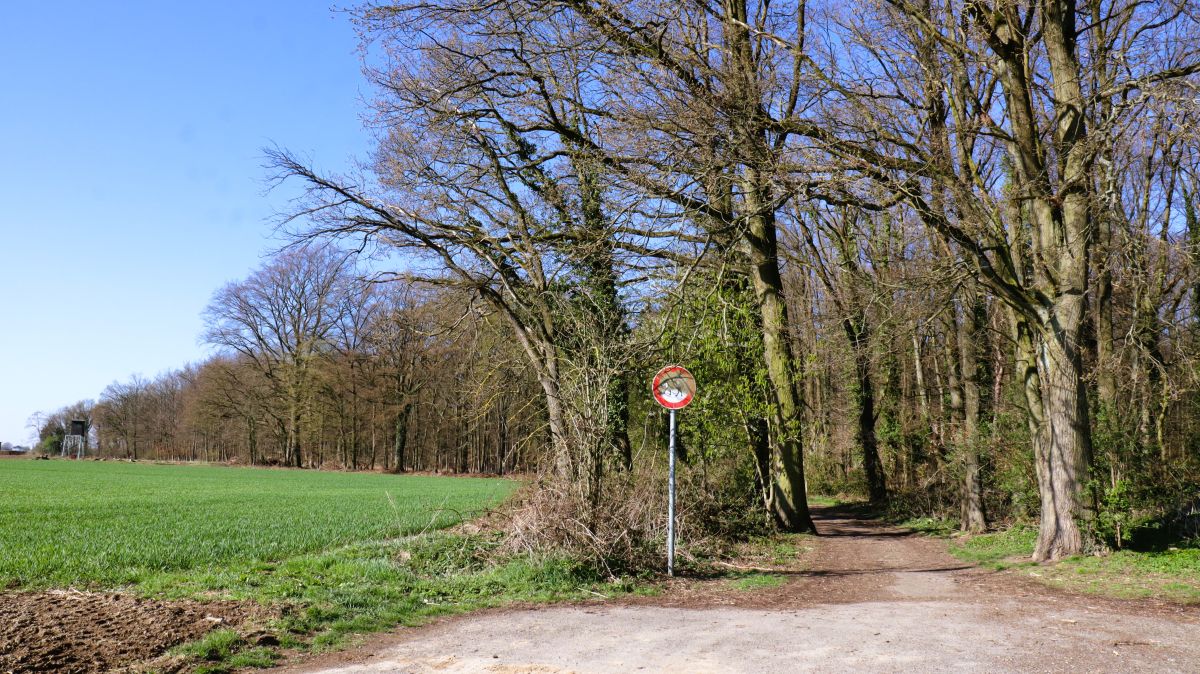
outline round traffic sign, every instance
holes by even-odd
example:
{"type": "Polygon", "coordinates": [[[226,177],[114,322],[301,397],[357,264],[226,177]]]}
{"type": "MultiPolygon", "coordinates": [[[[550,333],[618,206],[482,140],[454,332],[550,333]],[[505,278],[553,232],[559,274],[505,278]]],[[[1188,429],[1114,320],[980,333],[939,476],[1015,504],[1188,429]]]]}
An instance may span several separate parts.
{"type": "Polygon", "coordinates": [[[656,401],[665,408],[675,410],[685,407],[693,400],[697,389],[695,380],[691,373],[682,366],[674,365],[668,365],[660,370],[652,380],[652,393],[656,401]]]}

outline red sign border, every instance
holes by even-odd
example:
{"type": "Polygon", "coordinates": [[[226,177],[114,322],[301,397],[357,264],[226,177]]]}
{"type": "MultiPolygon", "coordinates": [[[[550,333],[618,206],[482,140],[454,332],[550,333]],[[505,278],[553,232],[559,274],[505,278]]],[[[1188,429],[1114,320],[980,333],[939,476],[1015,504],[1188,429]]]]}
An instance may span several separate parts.
{"type": "Polygon", "coordinates": [[[659,385],[664,377],[668,374],[682,371],[695,384],[695,378],[687,369],[682,366],[676,365],[667,365],[658,371],[652,381],[651,392],[656,402],[665,408],[672,410],[682,409],[692,402],[695,396],[694,392],[690,392],[684,399],[677,403],[670,403],[661,398],[658,392],[659,385]]]}

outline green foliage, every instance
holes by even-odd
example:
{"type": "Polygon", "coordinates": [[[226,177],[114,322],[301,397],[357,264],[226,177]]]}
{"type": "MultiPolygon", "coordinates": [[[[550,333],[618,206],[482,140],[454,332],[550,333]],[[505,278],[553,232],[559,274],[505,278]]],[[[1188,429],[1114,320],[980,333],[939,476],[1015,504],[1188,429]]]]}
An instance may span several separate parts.
{"type": "Polygon", "coordinates": [[[599,583],[597,574],[564,558],[494,557],[486,560],[480,551],[494,548],[495,540],[487,537],[429,534],[400,541],[363,543],[319,553],[298,556],[253,574],[246,566],[218,569],[202,574],[167,579],[155,589],[194,596],[217,589],[235,597],[295,606],[280,623],[281,628],[297,635],[315,634],[310,643],[319,649],[338,644],[346,634],[375,631],[399,624],[414,624],[429,616],[524,600],[549,600],[581,597],[581,587],[599,583]]]}
{"type": "Polygon", "coordinates": [[[1095,523],[1096,533],[1119,549],[1123,547],[1127,539],[1133,517],[1131,510],[1129,482],[1117,479],[1112,485],[1091,485],[1100,495],[1095,523]]]}
{"type": "Polygon", "coordinates": [[[1182,549],[1175,548],[1157,552],[1138,552],[1126,550],[1108,555],[1072,558],[1055,567],[1043,570],[1043,580],[1049,584],[1077,591],[1129,598],[1152,598],[1189,603],[1200,603],[1200,548],[1182,549]]]}
{"type": "Polygon", "coordinates": [[[269,648],[259,647],[236,651],[227,660],[229,669],[236,670],[251,668],[265,668],[270,667],[281,658],[279,653],[269,648]]]}
{"type": "MultiPolygon", "coordinates": [[[[762,335],[753,298],[744,278],[698,278],[686,299],[662,317],[661,350],[655,357],[675,361],[687,367],[696,378],[701,393],[678,417],[680,440],[686,465],[681,470],[681,497],[685,492],[692,509],[690,523],[695,531],[742,537],[767,526],[756,481],[757,469],[752,429],[769,416],[769,385],[762,354],[762,335]]],[[[665,446],[667,420],[665,411],[653,406],[649,411],[653,427],[659,434],[652,446],[665,446]]],[[[646,363],[647,372],[655,365],[646,363]]]]}
{"type": "Polygon", "coordinates": [[[1120,549],[1128,547],[1144,550],[1176,544],[1189,533],[1179,520],[1176,510],[1184,504],[1195,501],[1200,493],[1198,456],[1182,457],[1176,462],[1166,461],[1162,449],[1138,432],[1137,420],[1100,405],[1096,411],[1093,438],[1095,461],[1093,472],[1095,479],[1087,487],[1096,498],[1098,510],[1094,525],[1096,533],[1113,548],[1120,549]]]}
{"type": "Polygon", "coordinates": [[[60,417],[56,415],[44,422],[38,430],[38,442],[34,448],[35,451],[45,456],[58,456],[61,452],[67,431],[60,417]]]}
{"type": "Polygon", "coordinates": [[[44,456],[60,456],[65,435],[58,434],[46,437],[40,440],[34,448],[34,452],[44,456]]]}
{"type": "Polygon", "coordinates": [[[1002,394],[1005,402],[991,423],[987,424],[982,455],[985,478],[985,510],[992,522],[1025,521],[1036,516],[1040,509],[1040,500],[1033,460],[1032,443],[1024,410],[1024,394],[1018,377],[1007,378],[1002,394]]]}
{"type": "Polygon", "coordinates": [[[948,483],[961,477],[954,465],[948,465],[932,479],[907,488],[897,488],[890,494],[884,514],[886,520],[903,526],[916,525],[923,521],[941,521],[948,520],[957,514],[959,507],[957,496],[958,490],[955,486],[948,483]]]}
{"type": "Polygon", "coordinates": [[[480,571],[486,567],[491,554],[501,542],[498,536],[476,536],[468,538],[440,535],[428,535],[418,541],[408,545],[403,550],[403,560],[406,566],[423,575],[442,577],[480,571]]]}
{"type": "Polygon", "coordinates": [[[806,472],[810,488],[818,489],[823,493],[833,494],[838,498],[845,500],[855,500],[866,497],[867,492],[866,476],[861,467],[857,466],[843,475],[840,459],[831,452],[815,453],[806,457],[806,472]]]}
{"type": "Polygon", "coordinates": [[[785,566],[795,563],[802,553],[813,550],[810,546],[805,545],[812,537],[808,534],[796,534],[772,533],[771,534],[755,536],[748,539],[738,555],[742,557],[761,559],[774,566],[785,566]]]}
{"type": "Polygon", "coordinates": [[[662,344],[669,357],[687,366],[702,387],[702,392],[680,417],[681,430],[689,446],[711,460],[732,456],[746,456],[748,445],[745,427],[747,420],[765,418],[769,412],[769,385],[762,355],[762,336],[752,298],[744,282],[727,281],[710,284],[698,283],[694,294],[678,308],[662,338],[662,344]]]}
{"type": "Polygon", "coordinates": [[[751,536],[762,534],[772,529],[772,523],[755,490],[752,468],[742,461],[710,462],[693,470],[682,471],[679,477],[679,501],[685,521],[680,531],[693,545],[709,535],[728,540],[743,540],[751,536]]]}
{"type": "Polygon", "coordinates": [[[259,647],[251,647],[235,629],[219,629],[209,633],[200,640],[186,644],[174,649],[174,653],[199,662],[191,671],[195,674],[223,674],[240,669],[251,668],[265,668],[274,665],[281,657],[279,653],[269,648],[259,647]]]}
{"type": "MultiPolygon", "coordinates": [[[[1124,551],[1112,554],[1109,558],[1131,570],[1165,574],[1190,574],[1194,576],[1200,574],[1200,544],[1195,543],[1189,548],[1170,548],[1164,551],[1156,552],[1142,552],[1124,551]]],[[[1195,588],[1200,593],[1200,585],[1195,588]]]]}
{"type": "Polygon", "coordinates": [[[201,660],[223,660],[229,658],[244,641],[237,631],[232,629],[219,629],[210,632],[201,639],[184,645],[176,649],[177,653],[201,660]]]}
{"type": "Polygon", "coordinates": [[[163,574],[202,572],[237,564],[249,567],[348,543],[396,537],[453,524],[507,497],[517,485],[513,481],[194,466],[172,466],[110,462],[8,461],[0,464],[0,490],[7,504],[0,511],[0,540],[4,541],[4,554],[0,556],[0,584],[32,588],[59,586],[115,587],[128,584],[152,584],[163,574]]]}
{"type": "MultiPolygon", "coordinates": [[[[435,616],[512,603],[570,600],[631,591],[634,585],[629,581],[605,582],[596,570],[564,557],[503,554],[496,548],[499,540],[495,535],[453,535],[437,532],[399,540],[367,542],[290,558],[275,564],[243,564],[157,578],[157,582],[140,588],[145,592],[188,597],[221,596],[283,607],[283,616],[271,625],[282,647],[326,650],[339,646],[348,635],[386,630],[397,625],[415,625],[435,616]]],[[[183,648],[183,652],[233,667],[239,659],[273,657],[274,651],[264,649],[238,650],[244,642],[229,636],[211,637],[183,648]]]]}
{"type": "Polygon", "coordinates": [[[847,504],[858,501],[848,501],[839,497],[820,494],[809,493],[808,496],[808,502],[810,506],[834,506],[847,504]]]}

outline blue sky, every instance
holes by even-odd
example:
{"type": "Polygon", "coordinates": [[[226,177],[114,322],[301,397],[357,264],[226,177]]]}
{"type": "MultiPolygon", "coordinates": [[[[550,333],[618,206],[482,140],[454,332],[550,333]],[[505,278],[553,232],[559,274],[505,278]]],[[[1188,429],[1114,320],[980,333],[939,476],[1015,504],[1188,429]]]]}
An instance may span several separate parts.
{"type": "Polygon", "coordinates": [[[201,359],[211,351],[197,340],[202,330],[200,314],[218,286],[246,276],[279,241],[273,237],[274,214],[287,208],[287,192],[266,193],[261,148],[276,144],[310,157],[323,169],[342,169],[369,150],[369,136],[362,127],[363,97],[369,93],[360,73],[356,37],[348,18],[326,2],[309,0],[214,2],[97,2],[6,3],[0,27],[0,441],[27,443],[29,415],[98,395],[110,383],[138,373],[149,376],[201,359]]]}

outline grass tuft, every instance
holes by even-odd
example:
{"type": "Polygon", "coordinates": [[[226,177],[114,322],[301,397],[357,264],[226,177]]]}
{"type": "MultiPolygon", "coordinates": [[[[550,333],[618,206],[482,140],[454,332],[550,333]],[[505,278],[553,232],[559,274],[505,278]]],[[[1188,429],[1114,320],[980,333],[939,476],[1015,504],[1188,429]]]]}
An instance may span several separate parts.
{"type": "Polygon", "coordinates": [[[957,522],[947,519],[925,516],[927,517],[917,517],[903,520],[896,523],[898,526],[909,529],[917,533],[934,536],[948,536],[957,532],[959,528],[957,522]]]}
{"type": "Polygon", "coordinates": [[[777,574],[761,573],[753,573],[731,581],[730,586],[737,590],[748,591],[778,587],[784,584],[785,580],[783,576],[777,574]]]}
{"type": "Polygon", "coordinates": [[[201,639],[176,648],[176,653],[200,660],[213,661],[222,661],[228,659],[243,643],[241,636],[233,629],[219,629],[211,632],[201,639]]]}

